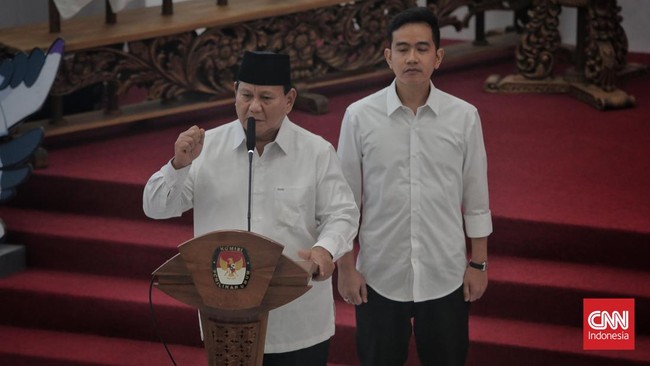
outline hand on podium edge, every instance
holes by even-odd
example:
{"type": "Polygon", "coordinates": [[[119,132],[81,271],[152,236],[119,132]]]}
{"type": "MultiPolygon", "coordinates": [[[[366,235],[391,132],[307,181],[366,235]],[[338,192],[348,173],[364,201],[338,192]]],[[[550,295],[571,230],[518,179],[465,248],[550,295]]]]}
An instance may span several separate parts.
{"type": "Polygon", "coordinates": [[[302,250],[298,253],[300,257],[306,260],[310,260],[315,263],[317,267],[315,269],[313,273],[313,281],[322,281],[327,279],[331,277],[335,268],[332,256],[327,250],[321,247],[315,246],[310,251],[302,250]]]}
{"type": "MultiPolygon", "coordinates": [[[[306,272],[312,275],[318,272],[318,265],[314,262],[311,260],[295,260],[297,261],[293,261],[306,272]]],[[[311,282],[311,277],[310,280],[311,282]]]]}

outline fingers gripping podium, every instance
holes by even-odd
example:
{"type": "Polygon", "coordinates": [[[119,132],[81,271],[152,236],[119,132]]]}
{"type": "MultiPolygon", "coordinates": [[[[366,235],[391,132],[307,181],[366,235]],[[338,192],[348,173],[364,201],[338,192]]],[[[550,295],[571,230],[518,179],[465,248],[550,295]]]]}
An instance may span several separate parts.
{"type": "Polygon", "coordinates": [[[309,282],[316,266],[312,261],[295,262],[282,255],[283,245],[255,233],[234,230],[212,232],[185,242],[178,247],[180,253],[171,258],[152,274],[157,277],[157,288],[172,297],[200,310],[206,352],[209,366],[262,366],[268,311],[288,303],[301,296],[311,288],[309,282]]]}

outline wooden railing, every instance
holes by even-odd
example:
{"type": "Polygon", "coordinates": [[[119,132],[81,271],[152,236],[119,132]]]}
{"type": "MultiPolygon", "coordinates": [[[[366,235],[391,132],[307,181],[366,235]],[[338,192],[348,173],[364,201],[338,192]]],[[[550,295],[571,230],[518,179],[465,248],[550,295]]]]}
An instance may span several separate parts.
{"type": "MultiPolygon", "coordinates": [[[[37,47],[46,48],[56,36],[66,40],[66,56],[51,92],[52,106],[50,120],[37,122],[44,127],[48,136],[145,119],[232,103],[233,83],[243,50],[264,49],[291,55],[293,79],[304,97],[300,105],[318,114],[327,110],[326,101],[306,91],[311,88],[370,77],[387,71],[383,57],[386,27],[393,14],[417,4],[415,0],[359,0],[342,2],[338,0],[240,0],[217,6],[217,0],[194,0],[173,4],[166,0],[162,6],[127,10],[112,15],[107,2],[106,16],[74,17],[62,22],[54,16],[47,23],[0,29],[0,59],[18,50],[25,51],[37,47]],[[104,85],[104,110],[71,115],[62,109],[62,98],[92,85],[104,85]],[[119,100],[135,87],[146,90],[147,100],[137,104],[120,105],[119,100]],[[58,22],[60,27],[53,29],[52,24],[58,22]]],[[[489,9],[504,8],[503,1],[438,0],[428,4],[438,14],[442,26],[466,27],[471,18],[489,9]],[[468,16],[459,20],[451,14],[460,7],[469,7],[468,16]]],[[[490,43],[492,47],[514,49],[516,36],[490,43]]],[[[465,46],[459,53],[485,52],[489,47],[469,49],[465,46]]],[[[509,1],[507,8],[528,1],[509,1]]],[[[476,33],[480,43],[486,43],[484,34],[476,33]]],[[[454,52],[447,49],[448,60],[454,52]]]]}

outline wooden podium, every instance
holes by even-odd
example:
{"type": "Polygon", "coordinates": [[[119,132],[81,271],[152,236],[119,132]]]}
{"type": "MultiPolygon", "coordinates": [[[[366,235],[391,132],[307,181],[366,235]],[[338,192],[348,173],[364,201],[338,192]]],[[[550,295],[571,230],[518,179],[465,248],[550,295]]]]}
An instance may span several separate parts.
{"type": "Polygon", "coordinates": [[[270,310],[288,303],[306,293],[311,287],[309,283],[316,266],[312,261],[295,262],[282,255],[283,245],[254,233],[243,231],[215,231],[193,239],[179,245],[179,253],[167,261],[152,274],[157,277],[157,287],[170,296],[200,310],[205,348],[209,366],[262,366],[268,314],[270,310]]]}

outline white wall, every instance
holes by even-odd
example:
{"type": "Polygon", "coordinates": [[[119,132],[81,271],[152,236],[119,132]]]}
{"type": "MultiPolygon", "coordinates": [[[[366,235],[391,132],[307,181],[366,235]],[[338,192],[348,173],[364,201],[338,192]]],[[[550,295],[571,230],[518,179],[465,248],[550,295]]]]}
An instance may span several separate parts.
{"type": "MultiPolygon", "coordinates": [[[[48,8],[48,0],[0,0],[0,33],[2,28],[32,23],[47,22],[49,17],[48,8]]],[[[105,0],[95,0],[79,11],[78,16],[104,14],[105,8],[105,0]]],[[[125,8],[135,8],[144,6],[148,2],[156,2],[159,6],[163,0],[132,0],[125,8]]],[[[177,2],[182,0],[173,0],[177,2]]],[[[119,20],[119,12],[118,14],[118,22],[119,20]]]]}
{"type": "MultiPolygon", "coordinates": [[[[650,1],[644,0],[618,0],[619,5],[622,9],[623,25],[627,35],[629,44],[629,51],[650,53],[650,5],[650,1]]],[[[0,0],[0,33],[2,28],[30,23],[47,22],[48,18],[48,0],[0,0]]],[[[576,37],[576,9],[564,7],[560,19],[560,32],[564,43],[574,45],[576,37]]],[[[501,29],[512,24],[512,13],[507,11],[491,11],[486,14],[486,30],[501,29]]],[[[472,20],[469,28],[457,33],[452,27],[443,28],[441,37],[449,39],[471,40],[474,36],[474,25],[472,20]]],[[[81,11],[80,15],[104,13],[104,1],[96,0],[81,11]]],[[[134,0],[128,7],[149,6],[160,5],[163,0],[134,0]]],[[[467,10],[458,10],[455,14],[461,19],[467,10]]],[[[417,0],[420,5],[424,4],[426,0],[417,0]]],[[[187,0],[174,0],[174,2],[185,1],[187,0]]]]}

